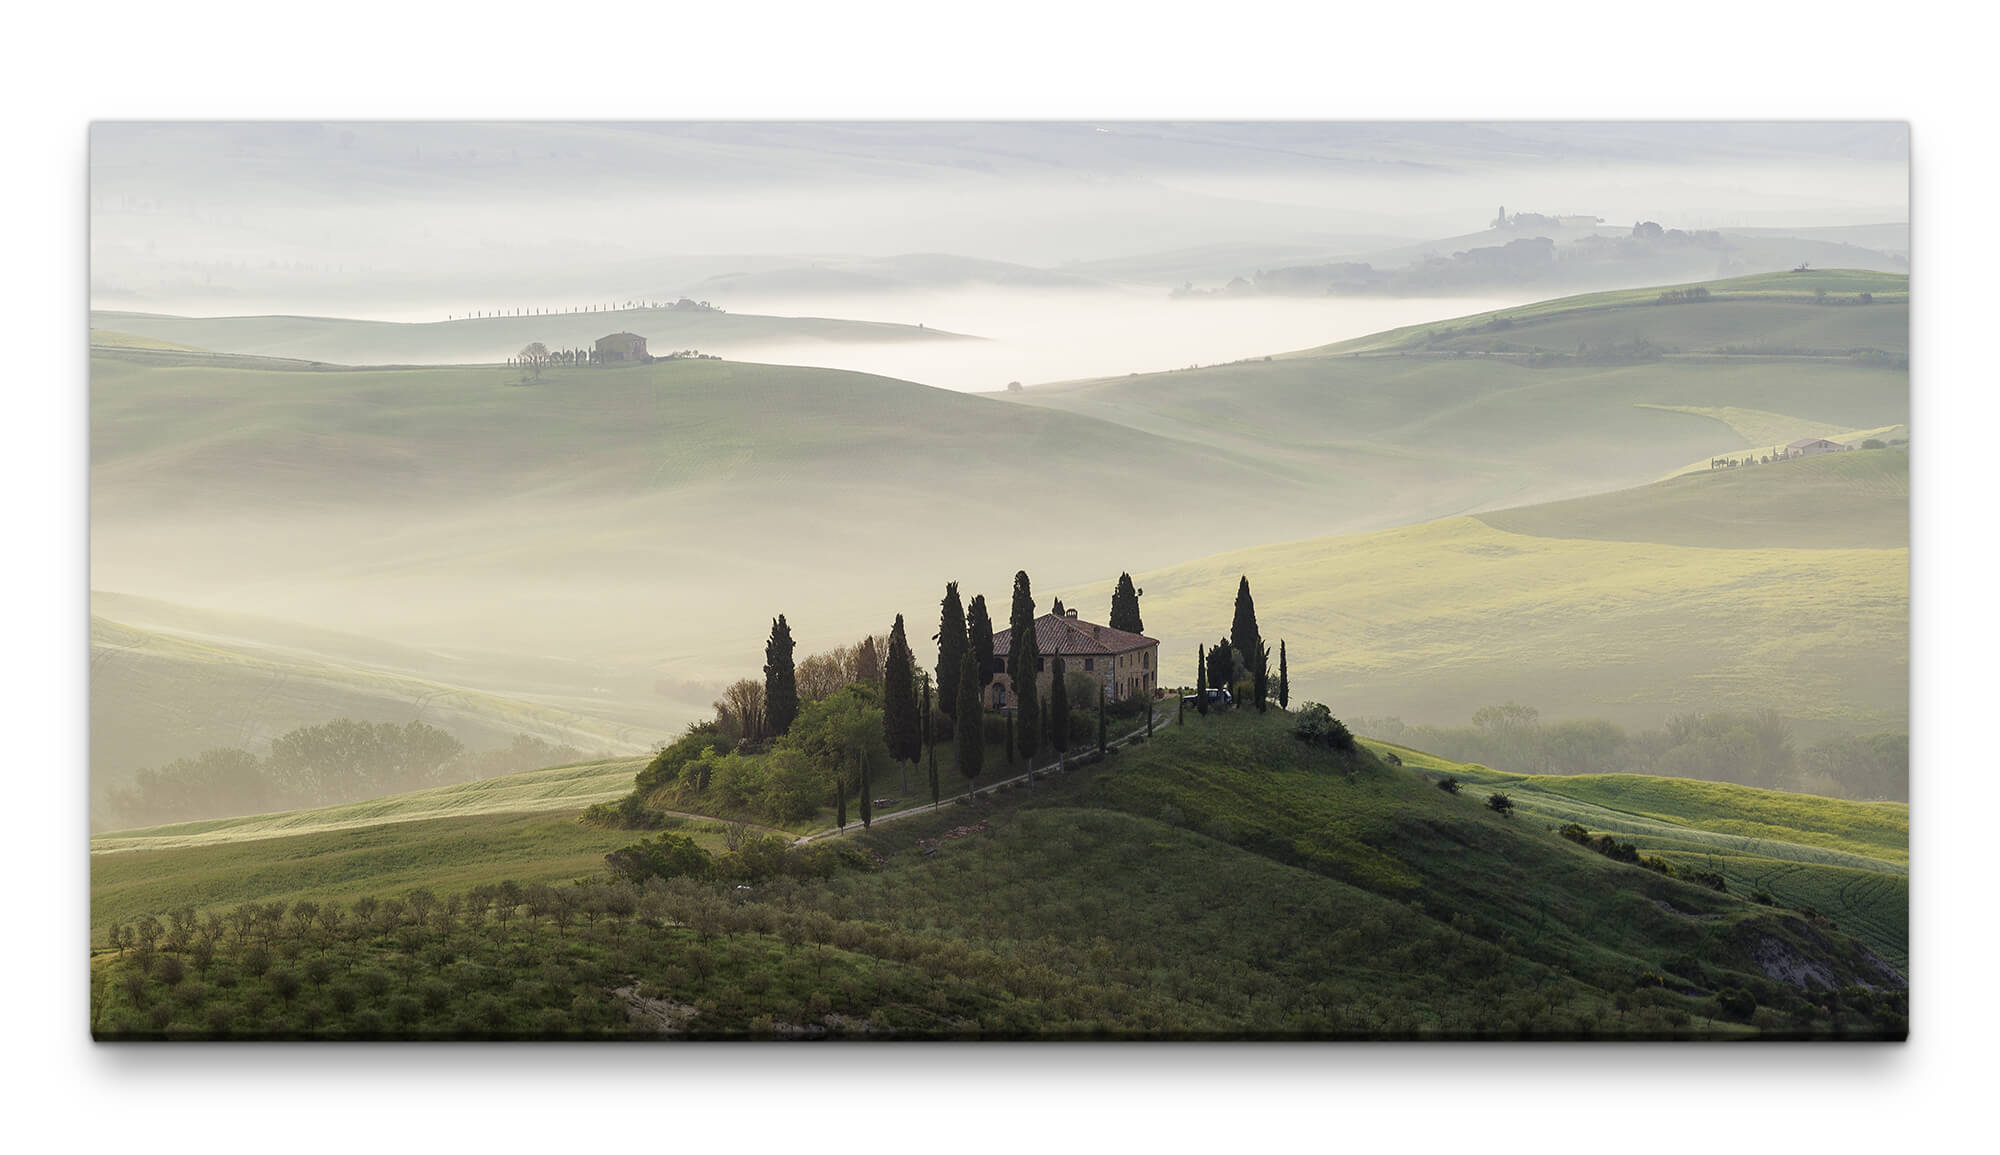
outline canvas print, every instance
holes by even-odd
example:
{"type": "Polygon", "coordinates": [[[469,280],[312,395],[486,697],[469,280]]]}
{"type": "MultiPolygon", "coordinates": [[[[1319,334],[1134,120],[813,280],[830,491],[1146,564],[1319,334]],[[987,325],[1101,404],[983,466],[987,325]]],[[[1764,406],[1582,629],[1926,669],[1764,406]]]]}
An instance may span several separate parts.
{"type": "Polygon", "coordinates": [[[97,1041],[758,1040],[1903,1040],[1909,991],[1910,136],[1904,123],[763,122],[102,122],[89,128],[90,1025],[97,1041]]]}

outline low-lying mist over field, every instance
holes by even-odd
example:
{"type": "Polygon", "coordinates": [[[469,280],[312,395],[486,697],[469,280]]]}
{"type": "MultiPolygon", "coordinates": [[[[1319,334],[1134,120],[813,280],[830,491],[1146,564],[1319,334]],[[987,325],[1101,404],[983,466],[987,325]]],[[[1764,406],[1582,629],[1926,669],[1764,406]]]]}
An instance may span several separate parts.
{"type": "Polygon", "coordinates": [[[759,674],[771,618],[785,613],[805,655],[883,632],[900,612],[926,665],[946,581],[1004,610],[1014,573],[1099,621],[1121,571],[1140,577],[1167,684],[1195,679],[1195,650],[1226,626],[1238,577],[1257,583],[1266,636],[1291,638],[1292,695],[1403,726],[1453,726],[1502,701],[1649,729],[1678,713],[1772,707],[1814,738],[1895,730],[1907,720],[1908,134],[1902,125],[350,125],[104,124],[92,133],[92,771],[103,783],[221,746],[261,759],[279,735],[335,720],[439,726],[472,753],[508,745],[632,756],[706,715],[726,684],[759,674]],[[622,330],[648,338],[646,363],[509,365],[531,342],[568,352],[622,330]],[[1801,438],[1834,439],[1860,465],[1838,472],[1770,456],[1801,438]],[[1707,462],[1720,474],[1664,493],[1648,486],[1707,462]],[[1862,509],[1867,533],[1808,532],[1862,509]]]}

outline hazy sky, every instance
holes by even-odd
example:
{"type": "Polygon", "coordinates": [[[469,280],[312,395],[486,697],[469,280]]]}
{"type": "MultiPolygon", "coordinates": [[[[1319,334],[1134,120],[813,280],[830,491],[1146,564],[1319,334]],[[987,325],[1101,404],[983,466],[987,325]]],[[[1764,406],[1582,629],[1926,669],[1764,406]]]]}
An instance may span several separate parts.
{"type": "Polygon", "coordinates": [[[1908,130],[1903,124],[797,123],[109,123],[94,125],[91,137],[91,284],[94,305],[166,312],[334,312],[390,318],[476,307],[495,294],[582,301],[673,293],[758,255],[949,253],[1043,267],[1215,244],[1287,242],[1366,250],[1365,238],[1442,238],[1480,230],[1498,207],[1694,227],[1839,225],[1908,220],[1908,130]]]}

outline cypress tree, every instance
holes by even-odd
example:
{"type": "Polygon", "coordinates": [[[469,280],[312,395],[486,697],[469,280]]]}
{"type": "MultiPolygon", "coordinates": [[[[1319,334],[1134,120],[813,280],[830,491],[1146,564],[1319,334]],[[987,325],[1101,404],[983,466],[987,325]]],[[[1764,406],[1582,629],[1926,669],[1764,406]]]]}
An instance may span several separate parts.
{"type": "Polygon", "coordinates": [[[1006,731],[1006,746],[1005,753],[1006,761],[1010,769],[1017,759],[1016,740],[1015,732],[1016,728],[1013,716],[1009,714],[1007,718],[1006,731]]]}
{"type": "Polygon", "coordinates": [[[938,646],[938,660],[936,672],[939,700],[948,709],[957,702],[957,681],[961,660],[966,648],[967,638],[967,625],[956,582],[947,584],[945,597],[942,602],[939,632],[934,639],[938,646]]]}
{"type": "Polygon", "coordinates": [[[930,790],[934,806],[941,802],[935,745],[935,734],[932,728],[932,696],[930,684],[927,680],[924,685],[923,716],[924,728],[928,750],[928,773],[930,790]]]}
{"type": "Polygon", "coordinates": [[[1147,699],[1147,721],[1146,736],[1150,739],[1153,735],[1155,705],[1155,701],[1150,695],[1147,699]]]}
{"type": "Polygon", "coordinates": [[[1208,663],[1205,652],[1202,648],[1198,646],[1198,679],[1196,692],[1197,706],[1197,712],[1206,717],[1208,710],[1207,687],[1207,673],[1208,663]]]}
{"type": "Polygon", "coordinates": [[[883,717],[885,745],[902,770],[901,788],[907,792],[908,763],[914,763],[921,753],[921,737],[916,716],[916,701],[912,694],[913,658],[907,642],[902,615],[898,614],[891,632],[887,657],[882,674],[884,686],[883,717]]]}
{"type": "Polygon", "coordinates": [[[1107,750],[1106,721],[1105,710],[1105,698],[1103,686],[1099,684],[1098,689],[1097,720],[1097,746],[1100,756],[1104,755],[1107,750]]]}
{"type": "Polygon", "coordinates": [[[883,677],[882,661],[871,635],[863,639],[855,650],[854,681],[866,683],[874,683],[883,677]]]}
{"type": "Polygon", "coordinates": [[[1139,607],[1140,592],[1136,589],[1129,573],[1122,573],[1112,598],[1109,622],[1109,627],[1137,634],[1144,632],[1139,607]]]}
{"type": "Polygon", "coordinates": [[[844,835],[844,829],[847,823],[846,792],[844,778],[837,778],[837,827],[844,835]]]}
{"type": "Polygon", "coordinates": [[[1281,709],[1288,709],[1289,692],[1285,642],[1281,638],[1280,653],[1279,676],[1277,690],[1277,696],[1281,709]]]}
{"type": "Polygon", "coordinates": [[[1053,600],[1051,613],[1057,617],[1061,617],[1065,616],[1065,610],[1061,599],[1058,597],[1053,600]]]}
{"type": "Polygon", "coordinates": [[[955,750],[958,770],[968,781],[968,800],[974,796],[973,784],[982,769],[983,758],[982,715],[976,670],[972,666],[973,658],[969,651],[962,657],[959,693],[955,716],[955,750]]]}
{"type": "Polygon", "coordinates": [[[1269,656],[1268,646],[1263,644],[1253,673],[1254,683],[1254,703],[1259,713],[1266,713],[1268,688],[1267,672],[1269,656]]]}
{"type": "Polygon", "coordinates": [[[1228,639],[1229,648],[1240,654],[1246,663],[1259,662],[1262,648],[1251,591],[1245,575],[1241,577],[1234,610],[1234,615],[1228,639]]]}
{"type": "Polygon", "coordinates": [[[1237,654],[1227,638],[1221,638],[1216,647],[1212,647],[1208,652],[1209,669],[1208,676],[1211,687],[1229,690],[1233,697],[1235,690],[1234,683],[1238,669],[1237,654]]]}
{"type": "Polygon", "coordinates": [[[972,601],[968,616],[968,644],[979,672],[976,682],[977,687],[982,690],[992,683],[995,674],[993,631],[991,619],[983,595],[977,595],[972,601]]]}
{"type": "Polygon", "coordinates": [[[1017,571],[1014,583],[1010,616],[1011,646],[1008,663],[1020,727],[1017,744],[1031,761],[1041,749],[1047,726],[1037,724],[1041,717],[1037,665],[1040,655],[1035,628],[1035,609],[1029,578],[1025,571],[1017,571]]]}
{"type": "Polygon", "coordinates": [[[1069,710],[1066,687],[1065,664],[1060,651],[1056,651],[1051,662],[1051,684],[1049,696],[1049,723],[1047,734],[1049,743],[1058,754],[1059,761],[1064,759],[1070,743],[1069,710]]]}
{"type": "Polygon", "coordinates": [[[872,785],[869,770],[869,759],[864,751],[858,757],[860,765],[860,819],[865,831],[870,827],[872,820],[872,785]]]}
{"type": "Polygon", "coordinates": [[[766,719],[773,737],[784,736],[797,714],[799,705],[793,656],[794,644],[785,616],[781,613],[774,621],[766,649],[766,662],[764,666],[766,719]]]}

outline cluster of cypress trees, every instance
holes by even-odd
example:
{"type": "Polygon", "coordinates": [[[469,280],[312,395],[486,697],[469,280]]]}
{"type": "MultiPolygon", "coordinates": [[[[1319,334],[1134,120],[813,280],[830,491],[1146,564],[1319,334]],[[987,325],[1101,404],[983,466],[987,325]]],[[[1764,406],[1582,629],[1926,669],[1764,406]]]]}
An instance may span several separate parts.
{"type": "MultiPolygon", "coordinates": [[[[1207,691],[1209,687],[1231,688],[1246,674],[1252,679],[1252,701],[1260,713],[1266,711],[1273,689],[1270,680],[1271,651],[1259,632],[1254,603],[1246,574],[1240,580],[1230,631],[1212,647],[1198,647],[1197,710],[1207,714],[1207,691]]],[[[1277,683],[1274,691],[1281,709],[1288,707],[1289,686],[1285,643],[1281,639],[1278,657],[1277,683]]]]}

